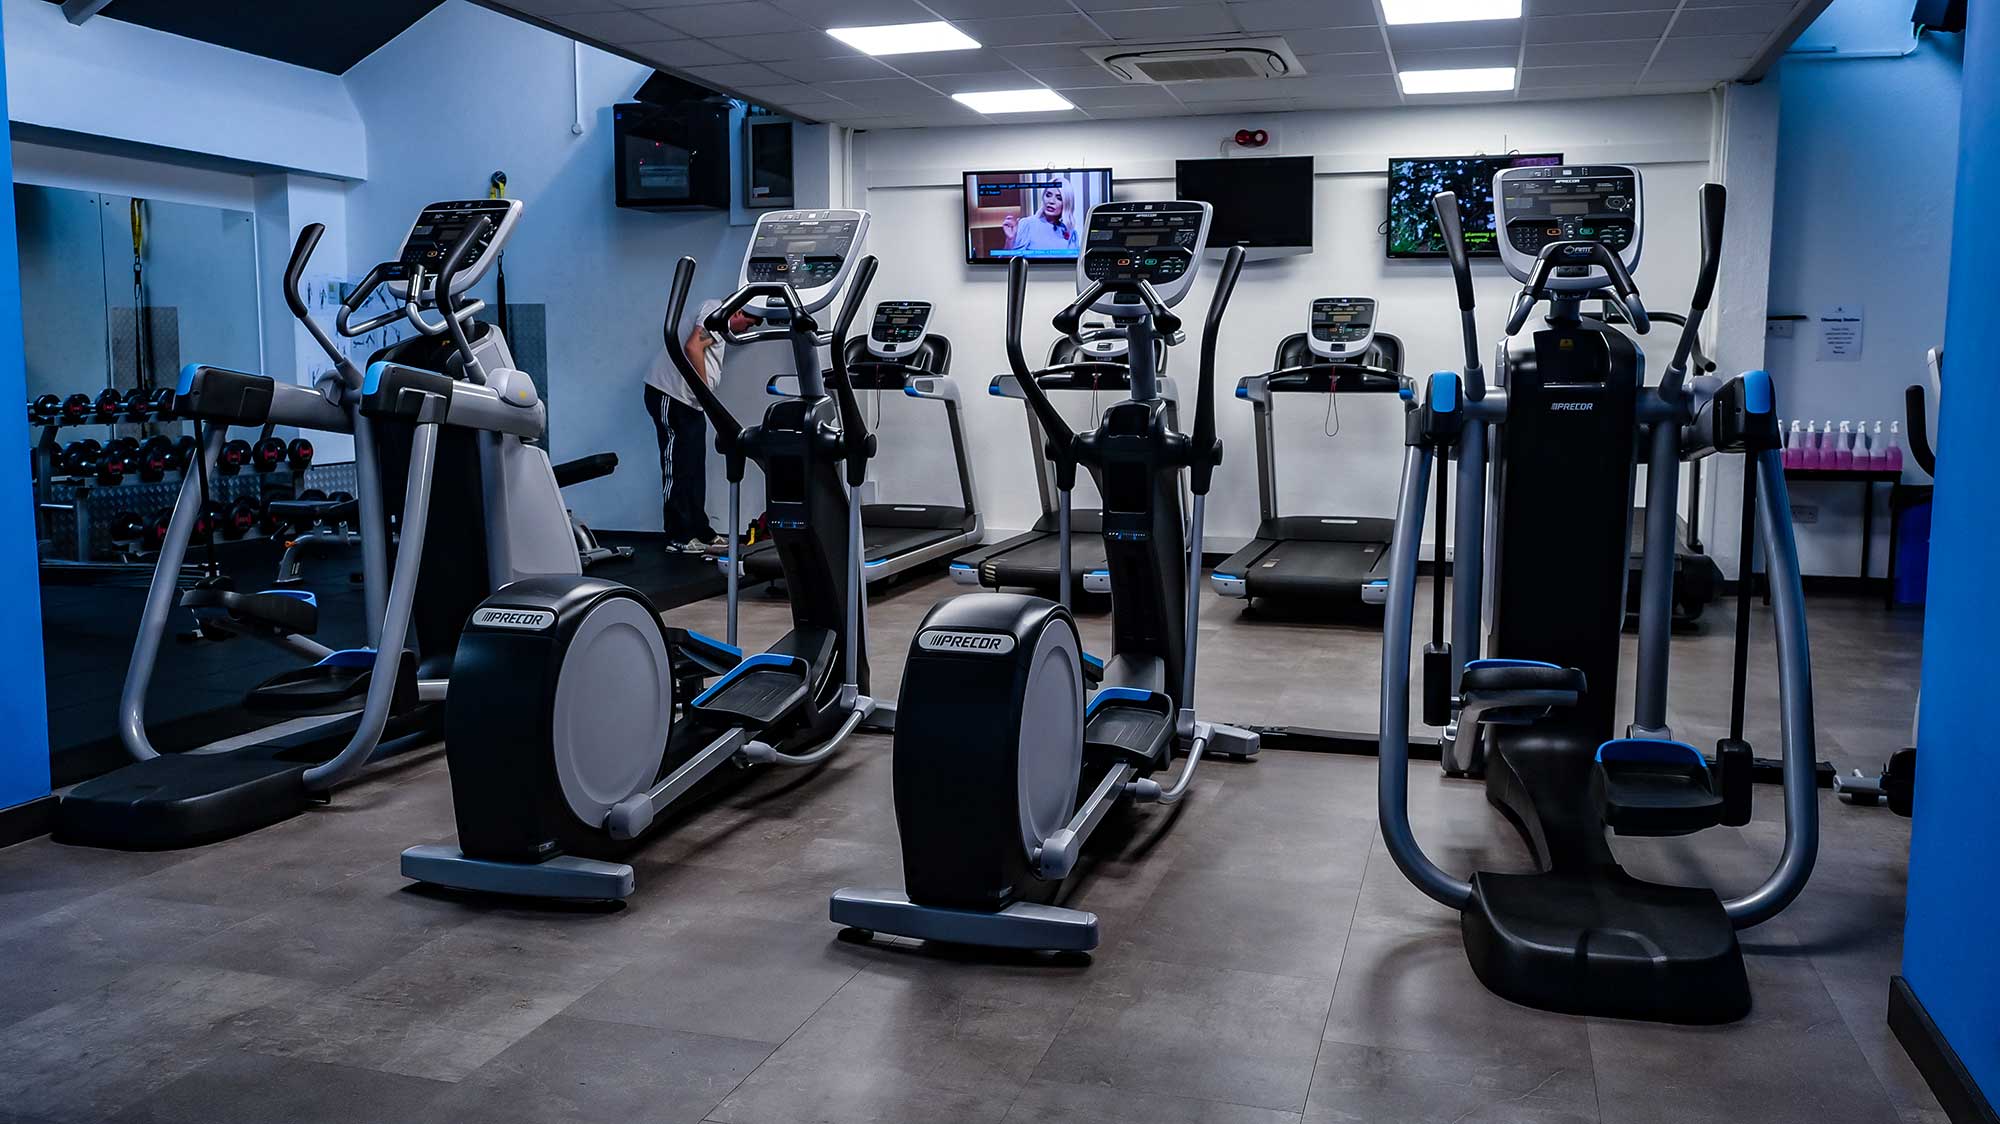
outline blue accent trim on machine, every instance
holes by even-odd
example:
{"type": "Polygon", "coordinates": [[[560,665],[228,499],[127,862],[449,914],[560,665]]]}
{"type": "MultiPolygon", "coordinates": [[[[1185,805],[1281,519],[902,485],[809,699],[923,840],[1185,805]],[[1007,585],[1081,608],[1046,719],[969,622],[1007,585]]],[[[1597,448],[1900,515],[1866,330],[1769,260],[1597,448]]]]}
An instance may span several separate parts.
{"type": "Polygon", "coordinates": [[[693,700],[690,706],[699,707],[734,680],[753,668],[776,666],[789,667],[803,665],[805,661],[797,657],[765,652],[753,655],[746,658],[693,700]]]}
{"type": "Polygon", "coordinates": [[[376,649],[357,648],[335,651],[320,660],[316,666],[351,668],[371,667],[375,661],[377,654],[376,649]]]}
{"type": "Polygon", "coordinates": [[[1108,701],[1135,702],[1144,702],[1156,698],[1157,692],[1131,687],[1108,686],[1100,689],[1092,699],[1086,709],[1086,717],[1093,715],[1100,705],[1108,701]]]}
{"type": "Polygon", "coordinates": [[[1414,401],[1415,396],[1413,387],[1406,384],[1398,388],[1398,397],[1405,401],[1414,401]]]}
{"type": "Polygon", "coordinates": [[[389,365],[388,360],[379,360],[370,364],[365,373],[362,391],[364,395],[374,394],[378,391],[383,370],[389,365]]]}
{"type": "Polygon", "coordinates": [[[1701,750],[1684,742],[1662,739],[1622,738],[1607,741],[1601,744],[1596,752],[1595,760],[1600,763],[1608,761],[1648,762],[1683,764],[1690,758],[1704,769],[1709,765],[1701,750]]]}
{"type": "Polygon", "coordinates": [[[889,560],[887,557],[868,561],[863,563],[864,568],[872,568],[886,565],[889,560]]]}
{"type": "Polygon", "coordinates": [[[1490,667],[1527,667],[1556,668],[1560,665],[1544,661],[1500,658],[1482,658],[1468,661],[1465,666],[1466,670],[1490,667]]]}
{"type": "Polygon", "coordinates": [[[1238,581],[1242,580],[1239,576],[1218,571],[1213,571],[1211,574],[1211,580],[1234,581],[1238,581]]]}
{"type": "Polygon", "coordinates": [[[1246,386],[1239,384],[1235,390],[1235,396],[1240,399],[1249,399],[1248,391],[1246,386]]]}
{"type": "Polygon", "coordinates": [[[903,387],[903,391],[906,396],[914,398],[920,398],[924,396],[912,385],[907,384],[903,387]]]}
{"type": "Polygon", "coordinates": [[[965,563],[954,562],[950,564],[949,569],[954,570],[964,570],[971,571],[977,568],[965,563]]]}
{"type": "Polygon", "coordinates": [[[728,652],[734,656],[741,657],[742,649],[737,646],[692,629],[685,629],[687,635],[703,643],[728,652]]]}
{"type": "Polygon", "coordinates": [[[317,606],[316,595],[309,591],[286,589],[271,589],[259,591],[260,595],[287,597],[300,600],[311,605],[317,606]]]}
{"type": "Polygon", "coordinates": [[[1102,670],[1105,665],[1105,661],[1100,657],[1094,655],[1086,651],[1081,652],[1081,657],[1085,663],[1097,669],[1102,670]]]}
{"type": "Polygon", "coordinates": [[[176,395],[186,395],[192,391],[195,374],[204,365],[197,363],[189,363],[182,367],[176,387],[176,395]]]}
{"type": "Polygon", "coordinates": [[[1774,408],[1774,395],[1772,381],[1768,371],[1761,369],[1756,369],[1741,374],[1745,387],[1745,408],[1749,413],[1761,415],[1771,413],[1774,408]]]}
{"type": "Polygon", "coordinates": [[[1434,373],[1431,379],[1429,402],[1434,413],[1454,413],[1458,407],[1458,376],[1456,372],[1448,371],[1440,371],[1434,373]]]}

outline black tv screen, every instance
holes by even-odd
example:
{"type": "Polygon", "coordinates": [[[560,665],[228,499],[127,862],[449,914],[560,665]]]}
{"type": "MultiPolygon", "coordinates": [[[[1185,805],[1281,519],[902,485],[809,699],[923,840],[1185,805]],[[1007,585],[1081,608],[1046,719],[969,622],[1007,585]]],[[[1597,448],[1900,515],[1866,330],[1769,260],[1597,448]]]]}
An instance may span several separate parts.
{"type": "Polygon", "coordinates": [[[1215,247],[1241,245],[1250,248],[1310,248],[1313,244],[1313,158],[1309,156],[1177,160],[1177,198],[1209,202],[1215,210],[1208,244],[1215,247]]]}
{"type": "Polygon", "coordinates": [[[1387,252],[1389,258],[1430,258],[1446,256],[1446,248],[1431,201],[1438,192],[1450,191],[1456,193],[1464,245],[1469,255],[1497,256],[1498,251],[1492,194],[1492,177],[1503,168],[1527,166],[1555,166],[1564,163],[1561,153],[1516,154],[1497,156],[1393,158],[1388,165],[1387,252]]]}
{"type": "Polygon", "coordinates": [[[1113,179],[1110,168],[1055,169],[963,172],[967,261],[973,264],[990,264],[1020,257],[1035,261],[1073,262],[1078,258],[1083,225],[1092,207],[1112,199],[1113,179]]]}

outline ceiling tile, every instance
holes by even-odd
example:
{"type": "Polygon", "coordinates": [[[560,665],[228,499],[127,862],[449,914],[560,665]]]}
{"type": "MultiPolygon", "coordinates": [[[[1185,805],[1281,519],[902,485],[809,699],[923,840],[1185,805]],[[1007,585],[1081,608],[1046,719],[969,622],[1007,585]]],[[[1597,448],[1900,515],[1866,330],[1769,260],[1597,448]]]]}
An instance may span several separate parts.
{"type": "Polygon", "coordinates": [[[1642,65],[1650,59],[1658,42],[1657,38],[1588,43],[1584,48],[1574,44],[1548,44],[1528,43],[1523,54],[1524,64],[1529,67],[1574,65],[1585,62],[1604,64],[1642,65]]]}
{"type": "Polygon", "coordinates": [[[863,56],[845,58],[801,59],[773,61],[766,64],[774,71],[794,80],[811,83],[889,78],[895,76],[890,69],[877,60],[863,56]]]}
{"type": "Polygon", "coordinates": [[[1088,65],[1095,65],[1079,46],[1071,44],[1037,45],[1002,47],[997,53],[1014,65],[1029,69],[1040,67],[1062,67],[1088,65]]]}
{"type": "Polygon", "coordinates": [[[1640,39],[1659,36],[1665,31],[1671,12],[1634,12],[1557,18],[1544,17],[1528,20],[1528,43],[1588,43],[1605,40],[1640,39]]]}
{"type": "Polygon", "coordinates": [[[1528,68],[1521,72],[1519,82],[1521,90],[1533,90],[1566,87],[1631,85],[1638,78],[1638,69],[1628,65],[1598,65],[1588,65],[1528,68]]]}
{"type": "Polygon", "coordinates": [[[1770,35],[1789,24],[1793,8],[1788,4],[1756,4],[1725,8],[1686,9],[1675,19],[1671,31],[1672,36],[1770,35]]]}
{"type": "Polygon", "coordinates": [[[1344,96],[1360,94],[1375,95],[1382,94],[1395,95],[1397,91],[1394,76],[1385,70],[1377,74],[1332,75],[1283,80],[1283,87],[1286,93],[1295,99],[1335,95],[1344,96]]]}
{"type": "Polygon", "coordinates": [[[1382,29],[1378,26],[1346,28],[1296,29],[1283,32],[1281,36],[1299,56],[1361,52],[1381,52],[1384,41],[1382,29]]]}
{"type": "Polygon", "coordinates": [[[509,0],[504,6],[512,10],[540,18],[548,18],[580,13],[592,13],[619,10],[622,6],[613,0],[509,0]]]}
{"type": "Polygon", "coordinates": [[[1175,97],[1187,102],[1207,102],[1223,100],[1262,100],[1290,95],[1276,87],[1280,85],[1288,87],[1309,80],[1305,79],[1224,79],[1208,81],[1174,83],[1171,88],[1175,97]]]}
{"type": "Polygon", "coordinates": [[[1146,84],[1122,84],[1114,86],[1063,90],[1063,95],[1074,103],[1087,109],[1115,107],[1154,107],[1165,112],[1179,108],[1182,103],[1161,86],[1146,84]]]}
{"type": "Polygon", "coordinates": [[[997,51],[989,49],[915,53],[885,57],[882,61],[892,68],[905,74],[916,76],[989,72],[1010,69],[1014,65],[997,51]]]}
{"type": "Polygon", "coordinates": [[[822,97],[815,91],[809,89],[799,96],[785,98],[774,107],[781,107],[789,112],[824,120],[838,118],[854,109],[851,103],[822,97]]]}
{"type": "Polygon", "coordinates": [[[1009,90],[1040,87],[1041,83],[1018,70],[1010,68],[1004,71],[951,75],[929,76],[923,79],[924,83],[946,94],[999,90],[1009,90]]]}
{"type": "Polygon", "coordinates": [[[1119,86],[1126,84],[1099,66],[1079,66],[1075,67],[1036,68],[1026,71],[1035,79],[1052,88],[1065,90],[1082,88],[1119,86]]]}
{"type": "Polygon", "coordinates": [[[694,66],[684,68],[688,75],[702,81],[719,83],[730,87],[769,86],[788,84],[785,77],[760,64],[747,62],[714,65],[694,66]]]}
{"type": "MultiPolygon", "coordinates": [[[[1072,13],[1075,9],[1069,0],[923,0],[925,6],[939,17],[949,20],[1072,13]]],[[[1128,0],[1120,0],[1122,6],[1128,0]]]]}
{"type": "Polygon", "coordinates": [[[936,20],[937,16],[915,0],[771,0],[799,20],[816,28],[863,26],[936,20]]]}
{"type": "Polygon", "coordinates": [[[865,57],[819,30],[804,30],[755,35],[707,36],[720,46],[741,57],[755,61],[771,61],[791,59],[846,58],[865,57]]]}
{"type": "Polygon", "coordinates": [[[742,61],[739,57],[707,41],[695,39],[679,39],[663,41],[621,44],[645,60],[660,66],[675,68],[732,63],[742,61]]]}
{"type": "Polygon", "coordinates": [[[1395,53],[1396,68],[1400,70],[1442,70],[1476,68],[1512,67],[1518,64],[1520,50],[1518,46],[1472,48],[1455,50],[1405,51],[1398,49],[1395,53]]]}
{"type": "Polygon", "coordinates": [[[808,26],[804,21],[764,0],[749,0],[739,3],[718,3],[661,10],[652,14],[655,19],[689,35],[705,38],[757,35],[804,30],[808,26]]]}
{"type": "Polygon", "coordinates": [[[1234,33],[1240,29],[1224,5],[1218,2],[1165,8],[1096,12],[1092,17],[1105,33],[1122,40],[1155,41],[1234,33]]]}
{"type": "Polygon", "coordinates": [[[1289,111],[1292,107],[1292,100],[1283,98],[1271,99],[1228,100],[1215,102],[1201,102],[1200,108],[1203,113],[1268,113],[1289,111]]]}
{"type": "Polygon", "coordinates": [[[985,46],[1000,47],[1025,45],[1101,43],[1107,41],[1089,21],[1080,15],[1069,14],[958,21],[955,25],[985,46]]]}
{"type": "Polygon", "coordinates": [[[1733,59],[1750,59],[1760,54],[1767,39],[1763,35],[1740,36],[1687,37],[1671,36],[1661,44],[1654,61],[1712,58],[1733,59]]]}
{"type": "Polygon", "coordinates": [[[1298,28],[1352,27],[1379,25],[1373,0],[1233,0],[1228,6],[1232,15],[1246,31],[1281,31],[1298,28]]]}
{"type": "Polygon", "coordinates": [[[1644,84],[1698,81],[1713,83],[1731,80],[1739,76],[1749,63],[1748,59],[1721,58],[1709,56],[1679,59],[1658,59],[1647,69],[1644,78],[1644,84]]]}
{"type": "Polygon", "coordinates": [[[1388,28],[1389,44],[1399,57],[1406,51],[1437,50],[1477,47],[1507,46],[1518,48],[1522,38],[1522,20],[1494,20],[1441,24],[1394,26],[1388,28]]]}
{"type": "MultiPolygon", "coordinates": [[[[1636,11],[1671,11],[1681,6],[1677,0],[1523,0],[1524,15],[1528,17],[1586,15],[1636,11]]],[[[1725,3],[1736,3],[1740,0],[1720,0],[1725,3]]]]}
{"type": "Polygon", "coordinates": [[[664,26],[639,13],[621,10],[610,12],[569,14],[552,19],[577,35],[612,45],[619,45],[630,42],[654,42],[675,37],[678,29],[664,26]]]}
{"type": "Polygon", "coordinates": [[[1564,100],[1597,100],[1602,98],[1631,96],[1643,93],[1670,92],[1626,83],[1627,84],[1566,87],[1555,87],[1537,90],[1522,90],[1518,100],[1537,101],[1564,100]]]}
{"type": "Polygon", "coordinates": [[[1299,58],[1307,77],[1335,77],[1370,74],[1387,74],[1393,71],[1388,52],[1378,49],[1372,52],[1359,52],[1325,55],[1304,55],[1299,58]]]}
{"type": "Polygon", "coordinates": [[[749,84],[732,86],[735,92],[766,105],[786,104],[792,101],[819,100],[828,100],[813,87],[799,83],[780,83],[776,84],[749,84]]]}
{"type": "Polygon", "coordinates": [[[899,97],[923,98],[936,96],[935,91],[912,79],[904,77],[819,83],[818,88],[828,95],[848,101],[893,99],[899,97]]]}

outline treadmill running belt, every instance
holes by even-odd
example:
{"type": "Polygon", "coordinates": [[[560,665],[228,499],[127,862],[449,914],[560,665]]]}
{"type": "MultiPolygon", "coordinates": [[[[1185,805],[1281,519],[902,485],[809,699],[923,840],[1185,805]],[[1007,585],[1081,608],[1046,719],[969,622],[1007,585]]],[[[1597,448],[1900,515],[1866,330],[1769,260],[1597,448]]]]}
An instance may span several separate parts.
{"type": "Polygon", "coordinates": [[[1249,597],[1267,597],[1294,600],[1315,600],[1347,603],[1360,599],[1361,585],[1380,576],[1387,554],[1383,543],[1285,540],[1266,544],[1267,548],[1240,574],[1249,597]]]}
{"type": "MultiPolygon", "coordinates": [[[[1057,535],[1049,534],[1001,554],[990,557],[980,564],[980,584],[994,588],[1022,587],[1053,592],[1059,584],[1059,540],[1057,535]]],[[[1090,571],[1107,569],[1108,563],[1102,537],[1095,533],[1073,532],[1071,546],[1072,593],[1081,594],[1083,576],[1090,571]]]]}
{"type": "MultiPolygon", "coordinates": [[[[934,544],[961,537],[965,532],[955,528],[906,528],[864,524],[862,528],[864,575],[866,566],[916,552],[934,544]]],[[[754,581],[782,581],[783,575],[773,544],[767,541],[754,546],[743,552],[742,563],[745,578],[754,581]]]]}

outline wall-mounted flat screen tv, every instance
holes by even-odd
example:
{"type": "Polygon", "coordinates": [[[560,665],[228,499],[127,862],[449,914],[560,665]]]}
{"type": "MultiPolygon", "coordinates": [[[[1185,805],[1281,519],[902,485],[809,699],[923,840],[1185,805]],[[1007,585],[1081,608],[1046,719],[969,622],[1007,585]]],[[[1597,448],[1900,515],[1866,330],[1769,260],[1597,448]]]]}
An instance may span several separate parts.
{"type": "Polygon", "coordinates": [[[1515,154],[1496,156],[1392,158],[1388,164],[1387,256],[1391,258],[1434,258],[1446,256],[1447,251],[1431,202],[1436,193],[1452,190],[1457,196],[1463,239],[1469,255],[1497,256],[1498,250],[1491,190],[1493,177],[1500,169],[1525,166],[1555,166],[1564,163],[1561,153],[1515,154]]]}
{"type": "Polygon", "coordinates": [[[1176,162],[1177,198],[1209,202],[1215,210],[1208,244],[1219,249],[1237,245],[1255,249],[1310,250],[1313,244],[1313,158],[1309,156],[1245,158],[1183,159],[1176,162]]]}
{"type": "Polygon", "coordinates": [[[1018,257],[1034,261],[1074,262],[1079,254],[1083,227],[1091,206],[1112,200],[1113,180],[1110,168],[1060,169],[963,172],[967,262],[974,264],[999,263],[1018,257]]]}

